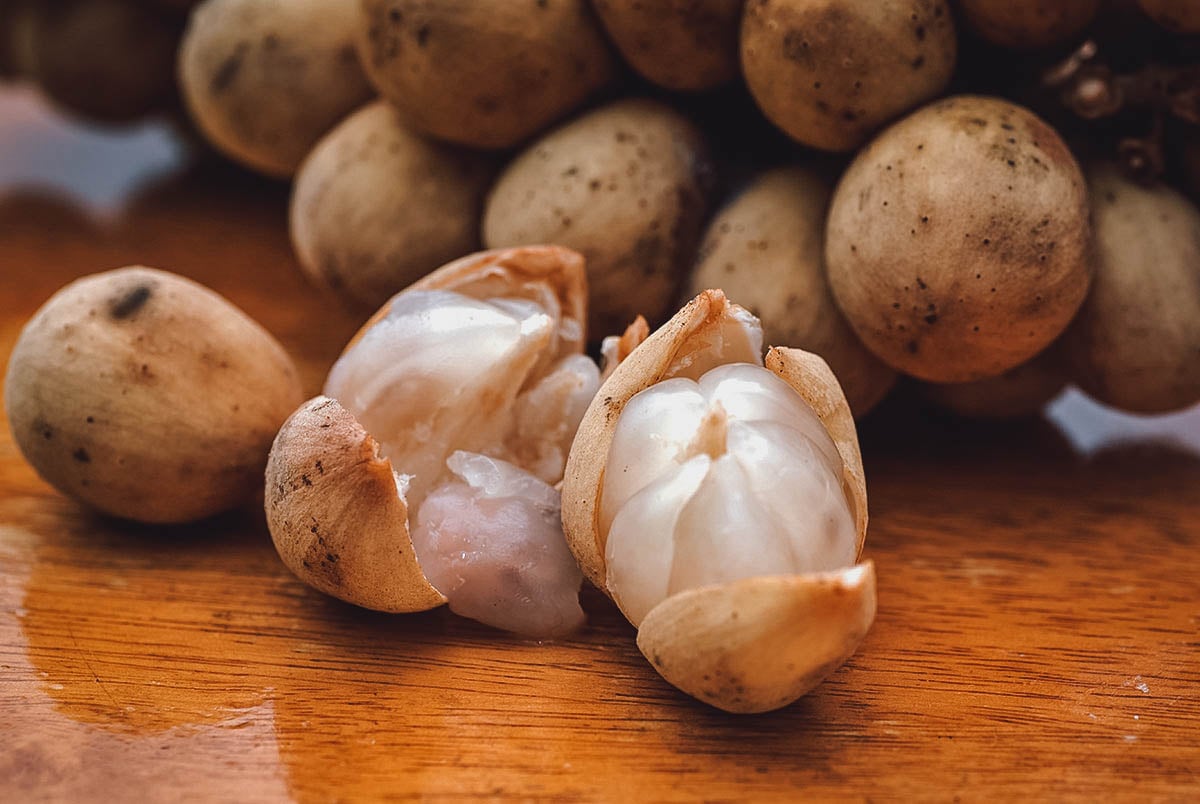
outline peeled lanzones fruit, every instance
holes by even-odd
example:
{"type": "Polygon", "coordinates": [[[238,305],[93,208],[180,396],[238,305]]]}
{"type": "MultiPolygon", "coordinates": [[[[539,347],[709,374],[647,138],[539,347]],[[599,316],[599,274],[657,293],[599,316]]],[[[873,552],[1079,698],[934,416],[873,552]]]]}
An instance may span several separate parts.
{"type": "Polygon", "coordinates": [[[607,378],[585,414],[570,453],[563,485],[563,522],[567,540],[584,573],[615,602],[638,631],[637,646],[665,679],[687,693],[730,712],[760,712],[786,705],[817,685],[852,654],[875,618],[875,578],[872,564],[856,565],[868,527],[866,487],[853,419],[836,379],[821,358],[797,349],[772,348],[763,361],[759,321],[716,290],[705,290],[631,352],[607,378]]]}
{"type": "Polygon", "coordinates": [[[1076,161],[1055,131],[1028,110],[1000,99],[960,95],[931,104],[888,128],[855,158],[836,188],[827,225],[826,254],[831,285],[837,302],[866,346],[897,370],[934,382],[962,382],[993,376],[1026,361],[1047,347],[1065,328],[1084,299],[1091,276],[1091,231],[1085,182],[1076,161]]]}
{"type": "Polygon", "coordinates": [[[322,396],[308,402],[279,430],[267,469],[266,513],[277,552],[297,576],[318,590],[359,605],[389,612],[421,611],[447,602],[453,611],[497,627],[536,637],[560,636],[583,624],[577,596],[582,577],[563,540],[556,489],[575,430],[600,381],[598,368],[583,353],[586,288],[580,256],[563,248],[538,247],[475,254],[449,264],[394,297],[357,335],[331,370],[322,396]]]}

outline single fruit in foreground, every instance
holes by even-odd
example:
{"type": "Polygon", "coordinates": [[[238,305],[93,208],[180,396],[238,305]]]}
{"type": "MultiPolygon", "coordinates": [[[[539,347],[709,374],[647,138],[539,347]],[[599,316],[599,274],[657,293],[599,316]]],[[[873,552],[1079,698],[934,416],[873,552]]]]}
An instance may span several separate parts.
{"type": "Polygon", "coordinates": [[[149,523],[187,522],[222,512],[257,495],[271,442],[282,421],[302,398],[296,367],[278,342],[258,324],[213,291],[175,274],[132,266],[87,277],[67,285],[42,306],[22,331],[10,358],[5,385],[5,405],[15,442],[40,475],[61,491],[108,514],[149,523]]]}
{"type": "Polygon", "coordinates": [[[570,455],[563,487],[563,520],[568,543],[588,578],[611,597],[638,631],[638,647],[667,681],[705,702],[731,712],[761,712],[785,706],[815,686],[853,653],[875,617],[875,578],[871,563],[857,565],[867,526],[865,482],[851,412],[832,373],[820,357],[795,349],[771,349],[763,366],[759,321],[715,290],[707,290],[631,352],[605,382],[584,417],[570,455]]]}
{"type": "Polygon", "coordinates": [[[577,596],[582,577],[563,540],[556,489],[576,427],[600,382],[598,368],[583,353],[586,288],[582,261],[576,253],[552,246],[479,253],[448,264],[393,298],[355,337],[329,373],[324,395],[308,402],[280,429],[267,469],[266,515],[275,546],[288,568],[312,587],[357,605],[390,612],[420,611],[448,602],[453,612],[534,638],[560,637],[584,622],[577,596]]]}

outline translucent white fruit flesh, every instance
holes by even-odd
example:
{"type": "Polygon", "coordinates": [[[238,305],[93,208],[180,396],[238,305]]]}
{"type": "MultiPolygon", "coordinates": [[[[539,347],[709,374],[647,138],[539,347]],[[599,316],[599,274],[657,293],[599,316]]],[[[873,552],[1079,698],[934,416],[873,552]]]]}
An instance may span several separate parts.
{"type": "Polygon", "coordinates": [[[331,368],[324,393],[339,400],[380,443],[383,452],[398,470],[412,476],[408,499],[410,507],[416,506],[443,472],[445,458],[456,449],[480,451],[502,442],[511,421],[513,402],[552,336],[553,321],[538,304],[524,300],[482,301],[449,291],[407,292],[396,297],[386,315],[365,333],[331,368]]]}
{"type": "Polygon", "coordinates": [[[820,572],[852,565],[856,554],[856,527],[841,484],[842,464],[836,448],[816,413],[788,385],[767,369],[746,362],[715,367],[695,380],[677,377],[652,386],[631,398],[618,421],[608,459],[600,507],[600,528],[606,535],[607,587],[635,626],[660,601],[680,591],[752,577],[820,572]]]}
{"type": "Polygon", "coordinates": [[[434,551],[426,555],[417,544],[418,557],[428,579],[448,600],[453,611],[531,636],[560,635],[563,623],[580,624],[564,609],[559,591],[566,590],[576,611],[580,575],[565,546],[558,516],[558,493],[546,485],[561,480],[567,452],[584,411],[600,384],[596,365],[580,354],[556,357],[564,339],[559,307],[526,298],[476,298],[443,289],[400,293],[384,315],[333,365],[324,392],[340,401],[377,440],[398,474],[397,488],[434,551]],[[476,490],[486,473],[500,473],[509,492],[498,494],[476,490]],[[438,544],[475,557],[452,560],[439,552],[438,544]],[[545,584],[547,591],[531,595],[529,583],[545,584]],[[456,575],[463,560],[474,569],[456,575]],[[454,458],[471,453],[476,461],[454,458]],[[552,504],[554,517],[543,513],[552,504]],[[545,546],[554,540],[557,553],[545,546]]]}
{"type": "Polygon", "coordinates": [[[455,477],[433,490],[420,507],[411,537],[421,566],[428,580],[449,599],[449,607],[457,613],[495,627],[534,637],[564,636],[579,627],[585,618],[577,600],[582,576],[562,537],[558,493],[551,487],[516,466],[478,454],[455,451],[447,462],[455,477]]]}

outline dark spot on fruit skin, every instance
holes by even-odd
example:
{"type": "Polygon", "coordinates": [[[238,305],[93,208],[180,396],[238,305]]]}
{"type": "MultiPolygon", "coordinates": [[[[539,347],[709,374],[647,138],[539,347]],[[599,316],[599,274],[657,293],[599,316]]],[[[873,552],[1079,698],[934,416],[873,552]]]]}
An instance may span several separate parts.
{"type": "Polygon", "coordinates": [[[72,454],[72,456],[77,462],[84,463],[90,463],[91,461],[90,455],[86,449],[82,447],[78,447],[72,454]]]}
{"type": "Polygon", "coordinates": [[[419,27],[416,32],[415,36],[418,47],[424,48],[426,46],[430,33],[430,26],[426,24],[419,27]]]}
{"type": "Polygon", "coordinates": [[[911,62],[911,66],[913,70],[918,70],[922,69],[925,63],[925,57],[922,55],[917,57],[911,62]]]}
{"type": "Polygon", "coordinates": [[[87,416],[85,421],[89,424],[93,424],[95,422],[95,418],[91,415],[87,416]]]}
{"type": "Polygon", "coordinates": [[[151,297],[153,293],[151,286],[146,284],[140,284],[129,290],[119,297],[110,302],[109,311],[110,317],[115,320],[121,320],[129,318],[142,308],[151,297]]]}
{"type": "Polygon", "coordinates": [[[912,354],[916,354],[918,351],[918,343],[914,340],[910,340],[906,345],[907,351],[912,354]]]}
{"type": "Polygon", "coordinates": [[[920,277],[916,277],[916,282],[918,286],[922,290],[927,289],[927,285],[920,277]]]}
{"type": "Polygon", "coordinates": [[[301,474],[301,481],[304,486],[312,486],[313,484],[310,478],[307,474],[301,474]]]}
{"type": "Polygon", "coordinates": [[[231,86],[239,73],[249,47],[248,43],[242,42],[236,46],[234,53],[227,58],[218,68],[213,75],[210,85],[210,91],[214,94],[221,94],[231,86]]]}
{"type": "Polygon", "coordinates": [[[925,316],[924,320],[926,323],[931,325],[937,322],[938,316],[935,312],[925,316]]]}

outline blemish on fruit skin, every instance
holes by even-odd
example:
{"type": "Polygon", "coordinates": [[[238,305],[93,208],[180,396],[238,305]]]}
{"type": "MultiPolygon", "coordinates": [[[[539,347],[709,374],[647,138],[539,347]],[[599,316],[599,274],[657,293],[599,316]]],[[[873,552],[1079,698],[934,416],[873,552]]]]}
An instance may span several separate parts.
{"type": "Polygon", "coordinates": [[[122,320],[130,317],[143,307],[151,297],[153,292],[150,284],[139,284],[121,296],[111,301],[109,309],[110,317],[115,320],[122,320]]]}
{"type": "Polygon", "coordinates": [[[91,461],[90,455],[86,449],[82,447],[78,447],[72,454],[73,459],[81,463],[90,463],[91,461]]]}

